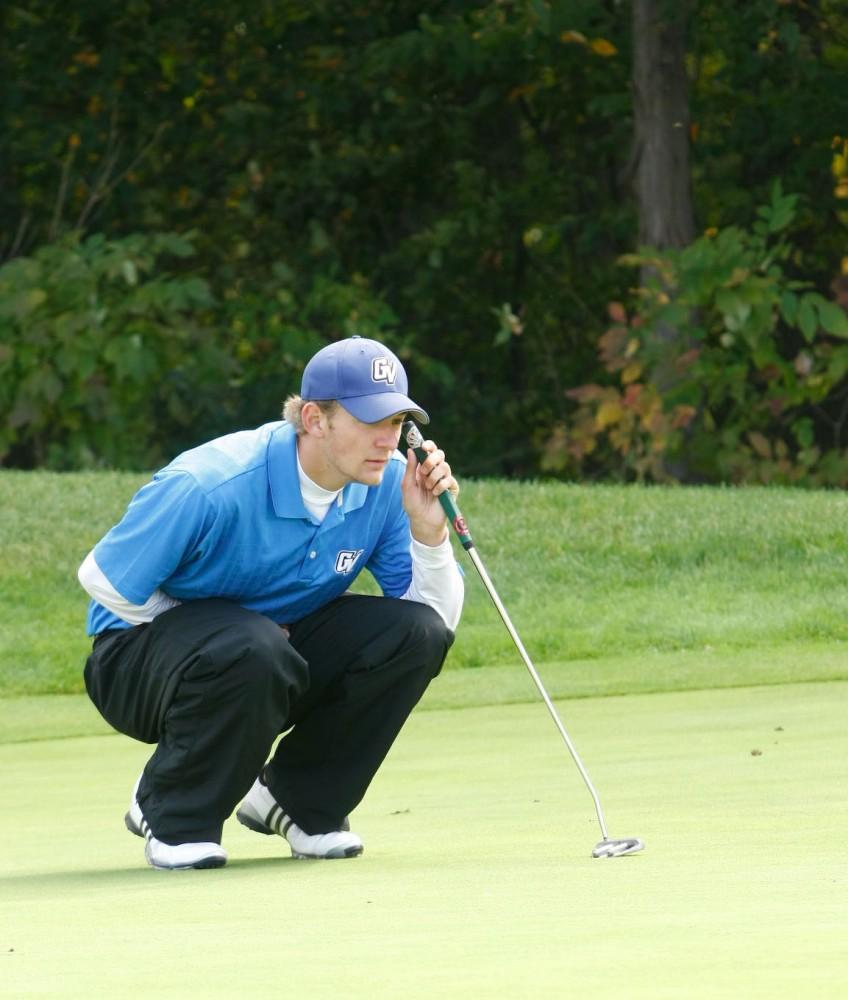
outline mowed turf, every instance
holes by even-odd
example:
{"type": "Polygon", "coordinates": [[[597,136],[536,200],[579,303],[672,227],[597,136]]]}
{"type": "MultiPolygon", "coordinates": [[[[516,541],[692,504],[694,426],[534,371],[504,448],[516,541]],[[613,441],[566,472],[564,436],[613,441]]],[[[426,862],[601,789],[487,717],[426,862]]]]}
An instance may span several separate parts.
{"type": "Polygon", "coordinates": [[[762,998],[843,997],[848,981],[848,868],[845,849],[848,682],[834,682],[560,701],[562,715],[602,796],[611,835],[644,837],[646,852],[632,857],[595,861],[589,855],[599,836],[592,802],[541,702],[414,713],[353,821],[366,843],[365,856],[346,862],[298,862],[286,857],[283,843],[251,833],[232,820],[224,827],[229,867],[207,872],[157,872],[144,865],[141,842],[123,830],[122,811],[148,749],[115,734],[0,745],[4,792],[0,838],[0,989],[4,997],[423,997],[762,998]]]}
{"type": "Polygon", "coordinates": [[[351,862],[295,863],[281,842],[226,824],[227,869],[169,874],[145,866],[141,842],[125,831],[121,816],[148,749],[108,732],[82,692],[84,596],[75,581],[75,569],[88,549],[120,514],[137,483],[128,474],[20,474],[0,473],[0,695],[0,997],[400,997],[833,998],[848,996],[848,875],[843,844],[847,818],[845,707],[848,694],[845,494],[833,491],[664,489],[466,481],[461,498],[487,566],[602,795],[611,835],[644,837],[645,853],[607,861],[589,857],[599,833],[591,799],[466,557],[466,610],[448,665],[412,718],[353,820],[366,842],[366,855],[351,862]]]}

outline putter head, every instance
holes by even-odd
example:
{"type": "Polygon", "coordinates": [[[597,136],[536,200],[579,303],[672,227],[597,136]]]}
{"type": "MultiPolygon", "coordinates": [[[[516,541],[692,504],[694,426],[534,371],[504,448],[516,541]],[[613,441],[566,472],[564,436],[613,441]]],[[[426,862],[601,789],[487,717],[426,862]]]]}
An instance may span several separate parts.
{"type": "Polygon", "coordinates": [[[592,853],[593,858],[616,857],[636,853],[644,849],[644,842],[637,838],[624,838],[618,839],[606,838],[598,843],[592,853]]]}

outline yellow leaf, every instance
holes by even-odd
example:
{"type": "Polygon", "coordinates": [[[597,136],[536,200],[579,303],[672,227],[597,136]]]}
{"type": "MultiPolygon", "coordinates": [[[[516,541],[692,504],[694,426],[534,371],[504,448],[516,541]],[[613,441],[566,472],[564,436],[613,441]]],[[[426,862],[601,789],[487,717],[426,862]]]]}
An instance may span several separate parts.
{"type": "Polygon", "coordinates": [[[591,49],[597,54],[604,57],[611,57],[617,55],[618,51],[616,47],[612,43],[605,39],[601,38],[591,40],[590,45],[591,49]]]}
{"type": "Polygon", "coordinates": [[[681,404],[674,409],[672,420],[672,429],[679,429],[687,427],[695,416],[697,411],[693,406],[681,404]]]}
{"type": "Polygon", "coordinates": [[[575,31],[569,30],[561,33],[560,40],[567,43],[572,43],[587,44],[587,39],[582,33],[575,31]]]}
{"type": "Polygon", "coordinates": [[[75,63],[92,68],[96,67],[99,63],[100,58],[99,54],[90,50],[83,50],[73,54],[73,59],[75,63]]]}
{"type": "Polygon", "coordinates": [[[749,440],[755,452],[762,458],[767,459],[771,459],[771,448],[770,443],[764,435],[756,431],[750,431],[748,435],[749,440]]]}
{"type": "Polygon", "coordinates": [[[636,381],[642,373],[642,364],[637,361],[633,361],[624,368],[621,373],[621,382],[626,385],[636,381]]]}
{"type": "Polygon", "coordinates": [[[508,93],[508,100],[512,102],[526,96],[532,96],[537,89],[537,85],[533,83],[527,83],[514,88],[508,93]]]}
{"type": "Polygon", "coordinates": [[[617,399],[611,399],[603,402],[598,409],[595,419],[595,425],[598,430],[602,430],[609,426],[618,422],[624,413],[622,407],[617,399]]]}

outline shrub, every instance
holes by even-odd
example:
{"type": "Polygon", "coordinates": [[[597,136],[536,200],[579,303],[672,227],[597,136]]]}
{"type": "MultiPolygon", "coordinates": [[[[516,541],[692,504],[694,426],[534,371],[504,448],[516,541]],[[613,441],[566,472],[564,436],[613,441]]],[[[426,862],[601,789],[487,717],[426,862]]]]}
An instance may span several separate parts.
{"type": "Polygon", "coordinates": [[[219,434],[279,418],[285,395],[299,389],[303,367],[313,353],[329,341],[356,333],[384,340],[408,363],[420,363],[420,356],[394,330],[397,318],[360,275],[346,282],[308,276],[277,262],[250,285],[231,275],[216,299],[206,280],[190,272],[194,250],[191,236],[162,233],[108,240],[101,234],[83,239],[78,233],[0,266],[0,464],[61,470],[103,466],[146,470],[170,459],[178,451],[219,434]]]}
{"type": "Polygon", "coordinates": [[[549,440],[544,462],[548,470],[588,472],[606,465],[624,479],[794,483],[804,485],[848,485],[848,461],[844,449],[848,427],[848,317],[842,307],[786,272],[799,256],[785,233],[794,218],[797,195],[784,195],[777,183],[770,204],[758,209],[758,221],[748,230],[733,226],[706,234],[681,251],[646,252],[621,258],[648,277],[629,316],[622,303],[610,304],[611,325],[598,341],[599,354],[611,382],[578,386],[567,393],[578,405],[569,423],[558,426],[549,440]]]}
{"type": "Polygon", "coordinates": [[[220,388],[234,372],[227,352],[217,345],[209,319],[214,300],[206,281],[185,270],[193,251],[191,237],[162,233],[130,236],[111,241],[98,234],[83,239],[77,234],[40,248],[31,256],[13,259],[0,267],[0,462],[26,467],[41,466],[56,469],[81,468],[104,464],[129,468],[150,467],[170,451],[171,441],[217,408],[220,388]]]}

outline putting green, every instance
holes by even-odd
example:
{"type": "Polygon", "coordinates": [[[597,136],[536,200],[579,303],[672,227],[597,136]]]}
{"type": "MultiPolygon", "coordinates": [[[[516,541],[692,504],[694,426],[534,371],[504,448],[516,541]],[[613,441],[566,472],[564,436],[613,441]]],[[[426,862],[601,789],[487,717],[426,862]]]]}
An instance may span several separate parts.
{"type": "Polygon", "coordinates": [[[415,713],[353,819],[367,853],[354,861],[309,863],[283,857],[281,842],[253,834],[231,820],[224,829],[231,864],[218,871],[161,873],[145,867],[141,842],[122,829],[123,808],[147,749],[115,735],[0,745],[4,795],[0,833],[0,986],[3,996],[120,997],[401,997],[786,998],[844,996],[848,977],[848,868],[845,849],[848,682],[563,701],[562,715],[602,796],[611,835],[644,837],[646,852],[627,858],[594,861],[589,855],[599,835],[591,800],[541,703],[415,713]]]}

